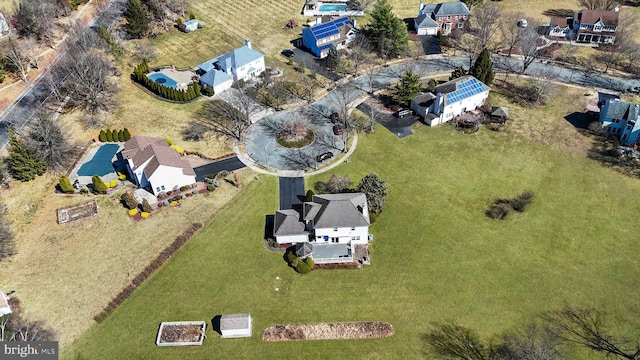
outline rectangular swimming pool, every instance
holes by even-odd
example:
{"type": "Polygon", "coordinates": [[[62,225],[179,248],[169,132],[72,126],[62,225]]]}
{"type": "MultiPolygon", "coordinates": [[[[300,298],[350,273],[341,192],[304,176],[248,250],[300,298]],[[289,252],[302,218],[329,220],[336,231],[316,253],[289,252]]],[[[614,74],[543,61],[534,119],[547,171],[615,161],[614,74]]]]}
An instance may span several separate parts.
{"type": "Polygon", "coordinates": [[[347,9],[347,5],[345,4],[324,4],[319,7],[318,11],[321,12],[329,12],[346,11],[347,9]]]}
{"type": "Polygon", "coordinates": [[[162,73],[152,73],[154,74],[147,75],[150,79],[159,84],[165,86],[175,88],[177,88],[177,82],[169,77],[162,73]]]}
{"type": "Polygon", "coordinates": [[[84,163],[77,172],[78,176],[95,176],[93,175],[103,176],[115,171],[112,160],[119,148],[119,144],[103,144],[98,150],[90,161],[84,163]]]}

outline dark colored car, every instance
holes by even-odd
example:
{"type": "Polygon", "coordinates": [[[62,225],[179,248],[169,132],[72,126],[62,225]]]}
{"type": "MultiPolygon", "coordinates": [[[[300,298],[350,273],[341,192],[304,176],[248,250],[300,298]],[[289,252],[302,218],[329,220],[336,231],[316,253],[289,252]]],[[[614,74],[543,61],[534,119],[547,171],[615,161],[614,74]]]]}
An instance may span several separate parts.
{"type": "Polygon", "coordinates": [[[334,135],[343,135],[343,130],[342,126],[338,125],[334,125],[333,127],[333,131],[334,135]]]}
{"type": "Polygon", "coordinates": [[[329,159],[333,157],[333,154],[330,152],[326,152],[317,156],[316,159],[317,162],[322,162],[329,159]]]}
{"type": "Polygon", "coordinates": [[[284,56],[289,58],[294,57],[295,53],[291,50],[290,49],[286,49],[282,51],[282,55],[284,55],[284,56]]]}

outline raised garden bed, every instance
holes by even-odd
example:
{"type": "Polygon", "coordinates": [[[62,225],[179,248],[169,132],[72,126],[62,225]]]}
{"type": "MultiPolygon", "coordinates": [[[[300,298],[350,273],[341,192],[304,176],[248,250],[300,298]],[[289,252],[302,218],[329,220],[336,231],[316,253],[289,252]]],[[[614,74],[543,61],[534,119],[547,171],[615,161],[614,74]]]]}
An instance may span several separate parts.
{"type": "Polygon", "coordinates": [[[184,322],[165,322],[161,323],[158,333],[156,342],[157,346],[179,346],[202,345],[205,335],[206,323],[203,321],[186,321],[184,322]]]}
{"type": "Polygon", "coordinates": [[[272,342],[281,341],[325,340],[350,339],[356,339],[379,338],[388,337],[394,335],[394,328],[390,323],[384,322],[340,322],[336,323],[293,324],[278,325],[267,328],[263,331],[261,336],[263,340],[272,342]]]}

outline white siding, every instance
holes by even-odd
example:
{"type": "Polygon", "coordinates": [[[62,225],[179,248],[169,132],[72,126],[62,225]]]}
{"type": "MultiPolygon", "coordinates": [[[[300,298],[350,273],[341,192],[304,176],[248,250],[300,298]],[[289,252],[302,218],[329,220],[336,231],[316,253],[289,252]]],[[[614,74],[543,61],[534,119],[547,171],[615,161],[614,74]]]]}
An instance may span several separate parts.
{"type": "Polygon", "coordinates": [[[163,190],[158,191],[157,188],[164,186],[165,190],[163,191],[176,190],[182,186],[194,184],[195,182],[195,175],[184,175],[182,168],[179,168],[160,165],[154,172],[149,179],[153,193],[156,195],[163,190]]]}
{"type": "Polygon", "coordinates": [[[265,66],[264,57],[260,58],[242,66],[242,67],[235,69],[236,73],[235,72],[236,80],[246,80],[251,78],[250,74],[247,73],[249,69],[253,68],[254,76],[257,76],[265,70],[265,66]]]}
{"type": "Polygon", "coordinates": [[[233,80],[229,79],[229,80],[223,83],[214,86],[214,92],[215,94],[219,94],[228,89],[232,87],[233,83],[233,80]]]}
{"type": "Polygon", "coordinates": [[[295,243],[301,243],[308,242],[308,236],[306,235],[283,235],[279,236],[276,236],[276,240],[278,244],[286,244],[290,243],[294,244],[295,243]]]}
{"type": "Polygon", "coordinates": [[[332,238],[338,238],[338,243],[366,244],[368,240],[368,226],[362,227],[341,227],[334,230],[334,228],[315,228],[315,242],[324,242],[324,236],[328,236],[329,240],[327,242],[332,242],[332,238]],[[319,236],[322,239],[318,239],[319,236]]]}

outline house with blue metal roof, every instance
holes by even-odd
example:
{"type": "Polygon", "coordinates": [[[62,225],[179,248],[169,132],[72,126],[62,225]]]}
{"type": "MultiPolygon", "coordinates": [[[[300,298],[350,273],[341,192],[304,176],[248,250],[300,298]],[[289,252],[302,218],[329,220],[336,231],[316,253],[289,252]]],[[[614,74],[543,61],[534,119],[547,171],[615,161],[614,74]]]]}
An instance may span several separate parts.
{"type": "Polygon", "coordinates": [[[611,98],[605,100],[600,112],[599,119],[604,131],[608,134],[618,137],[624,143],[631,145],[637,143],[640,135],[640,104],[623,101],[617,98],[611,98]]]}
{"type": "Polygon", "coordinates": [[[202,86],[207,85],[213,87],[215,93],[219,93],[231,87],[234,83],[242,80],[246,81],[258,76],[265,70],[264,54],[253,49],[250,41],[245,39],[245,45],[230,52],[209,60],[199,65],[197,72],[200,76],[200,82],[202,86]]]}
{"type": "Polygon", "coordinates": [[[423,118],[425,123],[431,126],[435,126],[453,119],[457,116],[478,108],[482,106],[488,97],[490,88],[474,77],[470,75],[466,75],[437,86],[434,93],[421,93],[411,100],[410,107],[423,118]]]}
{"type": "Polygon", "coordinates": [[[357,34],[355,27],[355,22],[346,17],[335,18],[310,27],[302,29],[302,38],[303,46],[310,50],[310,52],[320,58],[324,58],[328,55],[330,47],[334,46],[339,50],[346,47],[348,43],[354,40],[357,34]]]}
{"type": "Polygon", "coordinates": [[[418,15],[414,20],[415,29],[418,35],[436,35],[439,31],[445,36],[455,29],[463,29],[469,20],[470,12],[469,8],[462,2],[458,1],[456,2],[447,2],[435,4],[425,4],[420,1],[418,15]]]}

